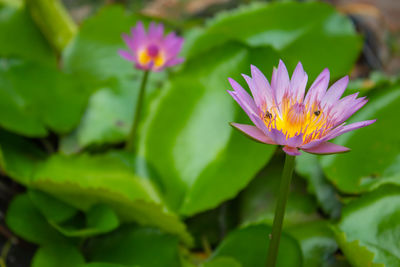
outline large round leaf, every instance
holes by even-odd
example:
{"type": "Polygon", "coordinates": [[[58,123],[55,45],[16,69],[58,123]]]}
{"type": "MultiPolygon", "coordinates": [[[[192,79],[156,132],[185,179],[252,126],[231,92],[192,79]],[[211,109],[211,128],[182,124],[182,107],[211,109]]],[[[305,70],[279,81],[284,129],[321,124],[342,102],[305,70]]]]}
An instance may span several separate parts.
{"type": "Polygon", "coordinates": [[[118,50],[125,47],[122,37],[122,33],[130,33],[130,28],[134,26],[138,18],[134,16],[126,14],[122,7],[112,6],[100,10],[98,14],[84,21],[78,33],[75,38],[66,48],[63,53],[63,61],[65,70],[79,76],[83,77],[88,80],[92,80],[96,81],[103,80],[109,77],[131,75],[135,72],[131,63],[122,59],[118,54],[118,50]]]}
{"type": "Polygon", "coordinates": [[[78,80],[72,78],[72,76],[59,72],[55,67],[51,67],[37,63],[14,59],[15,60],[8,60],[2,59],[0,66],[0,112],[8,115],[0,117],[0,125],[5,129],[29,136],[45,136],[47,133],[47,128],[59,133],[65,133],[73,129],[78,124],[89,96],[90,90],[85,90],[78,80]]]}
{"type": "Polygon", "coordinates": [[[178,239],[171,235],[163,233],[158,230],[150,228],[139,228],[128,225],[108,235],[96,238],[89,242],[88,249],[88,254],[91,261],[123,264],[129,266],[156,267],[162,267],[166,266],[175,267],[181,266],[180,264],[178,248],[178,239]]]}
{"type": "Polygon", "coordinates": [[[42,35],[31,18],[29,12],[24,8],[17,9],[12,7],[4,7],[0,2],[0,57],[13,57],[17,56],[25,59],[32,60],[55,66],[56,62],[55,54],[42,35]]]}
{"type": "Polygon", "coordinates": [[[357,267],[372,266],[400,266],[400,187],[396,186],[382,186],[382,187],[352,202],[343,209],[343,217],[338,225],[337,239],[340,247],[352,265],[357,267]]]}
{"type": "Polygon", "coordinates": [[[96,204],[101,203],[107,204],[115,210],[124,221],[136,221],[140,223],[154,225],[174,234],[180,235],[181,239],[189,244],[191,244],[191,236],[186,232],[185,227],[179,220],[176,215],[168,210],[151,182],[136,175],[128,163],[132,155],[117,152],[104,155],[91,156],[86,154],[78,156],[69,157],[56,155],[41,164],[34,173],[30,184],[32,187],[40,189],[49,193],[82,210],[87,210],[96,204]]]}
{"type": "MultiPolygon", "coordinates": [[[[0,143],[2,151],[0,159],[0,164],[4,172],[12,178],[30,187],[44,191],[83,211],[87,211],[97,204],[105,204],[111,207],[123,221],[136,221],[140,223],[153,225],[161,228],[168,232],[179,235],[184,242],[191,245],[191,237],[186,230],[185,226],[176,215],[167,209],[165,204],[160,197],[152,182],[135,174],[139,173],[131,163],[135,160],[131,154],[120,152],[112,152],[107,154],[93,156],[86,154],[70,157],[59,155],[54,155],[47,159],[38,154],[35,147],[25,140],[22,144],[26,149],[21,148],[21,139],[11,135],[3,135],[0,143]]],[[[88,224],[89,232],[105,232],[113,228],[117,223],[111,212],[101,213],[96,212],[90,215],[92,221],[88,224]],[[101,222],[97,222],[96,216],[103,217],[101,222]]],[[[58,222],[63,218],[67,218],[71,213],[66,214],[58,213],[48,209],[45,214],[49,221],[58,222]]],[[[35,199],[35,204],[39,204],[40,209],[45,209],[43,199],[35,199]]],[[[77,232],[73,231],[72,235],[80,235],[79,228],[77,232]]],[[[53,209],[52,205],[47,205],[49,209],[53,209]]],[[[84,233],[88,234],[86,229],[84,233]]]]}
{"type": "Polygon", "coordinates": [[[164,194],[170,206],[184,214],[188,215],[214,207],[224,200],[231,198],[242,188],[243,188],[272,155],[274,147],[256,143],[231,128],[228,123],[234,121],[245,123],[249,121],[244,113],[226,91],[230,87],[226,77],[233,77],[239,79],[240,72],[249,72],[251,59],[256,55],[263,58],[265,66],[272,66],[277,60],[277,54],[271,49],[261,51],[249,50],[239,44],[231,44],[217,49],[207,55],[187,63],[186,68],[177,74],[164,89],[159,103],[151,109],[144,130],[144,138],[141,143],[140,153],[144,156],[162,177],[165,188],[164,194]]]}
{"type": "Polygon", "coordinates": [[[285,61],[290,67],[294,67],[298,60],[302,62],[306,70],[313,77],[325,67],[329,67],[332,77],[337,77],[349,71],[357,57],[361,47],[360,37],[356,35],[354,28],[350,20],[340,14],[332,7],[323,3],[314,2],[304,3],[289,2],[287,3],[259,4],[220,14],[217,18],[210,21],[202,34],[198,34],[187,48],[187,56],[191,57],[207,51],[218,45],[224,44],[229,40],[237,40],[251,46],[271,46],[282,54],[285,61]]]}
{"type": "Polygon", "coordinates": [[[360,121],[370,119],[378,119],[375,123],[365,128],[347,133],[337,138],[335,143],[348,147],[353,150],[349,153],[332,155],[323,157],[321,162],[325,173],[330,180],[342,191],[350,193],[358,193],[364,191],[378,183],[384,182],[386,178],[391,182],[398,180],[399,169],[400,140],[398,118],[398,108],[400,104],[400,88],[396,87],[391,89],[383,89],[375,96],[371,97],[371,101],[348,122],[360,121]]]}
{"type": "Polygon", "coordinates": [[[285,230],[289,233],[299,242],[303,253],[303,266],[308,267],[330,267],[347,266],[342,259],[338,259],[335,255],[338,249],[338,245],[335,239],[334,233],[331,229],[329,223],[325,221],[314,221],[288,228],[285,230]]]}

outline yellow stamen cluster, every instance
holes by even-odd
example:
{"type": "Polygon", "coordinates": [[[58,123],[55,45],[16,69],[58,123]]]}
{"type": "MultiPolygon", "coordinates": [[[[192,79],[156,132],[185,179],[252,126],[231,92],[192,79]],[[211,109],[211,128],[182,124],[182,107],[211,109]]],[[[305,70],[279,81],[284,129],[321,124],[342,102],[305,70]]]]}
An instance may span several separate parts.
{"type": "Polygon", "coordinates": [[[263,114],[261,114],[265,124],[269,129],[276,129],[287,135],[286,138],[289,138],[303,133],[303,142],[307,143],[314,139],[322,137],[325,134],[328,126],[327,116],[317,103],[307,104],[295,101],[289,98],[283,98],[282,103],[279,107],[275,106],[269,108],[265,107],[263,114]]]}
{"type": "Polygon", "coordinates": [[[154,62],[154,66],[157,68],[162,66],[165,62],[165,57],[163,53],[161,51],[157,53],[158,54],[154,57],[150,56],[147,50],[148,49],[143,49],[139,51],[138,56],[139,63],[143,65],[147,65],[152,61],[154,62]]]}

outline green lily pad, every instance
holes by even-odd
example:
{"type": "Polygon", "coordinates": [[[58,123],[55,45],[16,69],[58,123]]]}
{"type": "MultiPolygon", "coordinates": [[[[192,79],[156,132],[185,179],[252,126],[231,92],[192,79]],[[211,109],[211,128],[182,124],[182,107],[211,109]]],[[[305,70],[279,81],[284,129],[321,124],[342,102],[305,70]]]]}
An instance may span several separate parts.
{"type": "Polygon", "coordinates": [[[136,265],[144,267],[162,267],[167,266],[176,267],[180,266],[178,247],[178,239],[171,235],[163,233],[156,229],[150,228],[140,228],[130,225],[126,225],[113,233],[93,239],[88,245],[88,254],[91,261],[121,264],[129,266],[136,265]]]}
{"type": "Polygon", "coordinates": [[[397,130],[398,124],[396,123],[398,119],[397,112],[400,101],[400,88],[395,86],[394,88],[386,88],[381,90],[371,97],[369,103],[353,117],[348,123],[371,119],[378,119],[375,123],[365,128],[359,129],[345,134],[335,139],[335,143],[348,147],[353,150],[350,153],[325,156],[321,158],[321,163],[325,174],[330,181],[342,191],[348,193],[357,193],[364,192],[374,187],[378,183],[384,183],[387,177],[387,182],[391,183],[397,180],[396,177],[400,172],[399,164],[400,154],[400,137],[397,130]]]}
{"type": "Polygon", "coordinates": [[[349,203],[343,210],[343,215],[341,220],[337,226],[336,235],[339,246],[351,264],[356,267],[367,266],[396,266],[400,265],[400,244],[398,241],[400,237],[400,187],[391,185],[385,185],[349,203]]]}

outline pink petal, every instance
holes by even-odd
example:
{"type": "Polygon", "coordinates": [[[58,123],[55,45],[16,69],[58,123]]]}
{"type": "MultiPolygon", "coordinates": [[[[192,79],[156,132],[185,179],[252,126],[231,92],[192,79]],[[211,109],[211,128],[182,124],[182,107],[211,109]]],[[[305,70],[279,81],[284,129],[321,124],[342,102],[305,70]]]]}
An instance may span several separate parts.
{"type": "Polygon", "coordinates": [[[294,71],[290,82],[290,86],[293,94],[295,98],[298,102],[300,102],[304,99],[305,89],[307,84],[308,78],[307,74],[305,72],[301,63],[299,62],[294,71]]]}
{"type": "Polygon", "coordinates": [[[281,145],[286,145],[286,135],[284,134],[280,131],[276,129],[271,129],[270,136],[272,140],[274,140],[275,143],[281,145]]]}
{"type": "Polygon", "coordinates": [[[162,23],[161,22],[158,26],[155,22],[151,22],[149,27],[148,36],[152,41],[157,41],[155,42],[161,41],[163,37],[164,27],[162,23]]]}
{"type": "Polygon", "coordinates": [[[171,59],[176,57],[181,50],[184,42],[184,39],[180,37],[176,37],[173,39],[164,40],[163,44],[162,45],[162,49],[165,51],[167,59],[171,59]]]}
{"type": "Polygon", "coordinates": [[[272,86],[274,90],[276,98],[277,103],[279,106],[282,102],[282,99],[284,95],[289,93],[290,91],[290,82],[288,73],[287,69],[282,60],[280,60],[279,63],[275,80],[273,82],[272,86]]]}
{"type": "Polygon", "coordinates": [[[368,100],[364,97],[360,98],[359,98],[352,101],[348,101],[347,106],[339,105],[342,106],[342,110],[336,113],[334,116],[335,121],[336,125],[338,125],[344,122],[351,116],[368,102],[368,100]]]}
{"type": "Polygon", "coordinates": [[[262,103],[263,101],[262,97],[261,92],[256,86],[252,78],[244,74],[242,74],[243,77],[247,83],[253,96],[254,101],[257,107],[262,107],[262,103]]]}
{"type": "Polygon", "coordinates": [[[292,147],[296,147],[300,146],[303,142],[303,134],[302,134],[288,138],[287,138],[285,134],[280,131],[276,129],[271,129],[269,135],[274,142],[280,145],[292,147]]]}
{"type": "Polygon", "coordinates": [[[273,140],[263,133],[261,130],[254,126],[250,125],[241,124],[235,123],[231,123],[231,125],[249,137],[259,142],[269,144],[275,144],[273,140]]]}
{"type": "Polygon", "coordinates": [[[333,84],[326,93],[321,102],[321,106],[330,105],[332,105],[336,103],[340,98],[344,92],[348,84],[349,80],[348,76],[345,76],[333,84]]]}
{"type": "Polygon", "coordinates": [[[354,130],[370,125],[375,122],[376,122],[376,119],[372,120],[370,120],[353,123],[352,123],[348,125],[339,126],[326,136],[327,139],[325,140],[329,140],[334,138],[338,136],[348,132],[354,130]]]}
{"type": "Polygon", "coordinates": [[[252,104],[247,102],[238,96],[238,93],[235,91],[229,91],[229,90],[227,91],[240,106],[250,119],[252,115],[255,115],[254,108],[254,102],[252,106],[252,104]]]}
{"type": "Polygon", "coordinates": [[[307,104],[311,104],[315,102],[319,102],[325,94],[327,88],[329,84],[329,80],[330,74],[328,68],[324,69],[311,86],[305,98],[305,103],[307,104]]]}
{"type": "MultiPolygon", "coordinates": [[[[273,91],[267,79],[264,75],[258,68],[253,65],[251,65],[251,73],[253,82],[258,92],[260,103],[261,103],[265,102],[268,108],[269,108],[275,105],[275,96],[273,91]]],[[[254,93],[252,92],[253,93],[253,97],[256,98],[254,93]]]]}
{"type": "Polygon", "coordinates": [[[302,148],[302,150],[309,153],[318,154],[328,154],[341,153],[346,152],[350,150],[349,148],[332,143],[326,142],[325,142],[311,148],[307,149],[302,148]]]}
{"type": "Polygon", "coordinates": [[[296,156],[301,155],[301,152],[295,147],[284,146],[283,149],[284,152],[292,156],[296,156]]]}
{"type": "Polygon", "coordinates": [[[301,135],[298,135],[291,137],[286,140],[286,145],[292,147],[299,147],[303,142],[303,134],[299,134],[301,135]]]}
{"type": "Polygon", "coordinates": [[[239,84],[234,80],[230,78],[228,78],[228,80],[232,87],[235,91],[237,96],[240,100],[241,102],[245,104],[248,110],[252,111],[252,113],[257,113],[256,111],[258,110],[254,102],[254,101],[247,92],[247,91],[244,90],[240,84],[239,84]]]}
{"type": "Polygon", "coordinates": [[[122,50],[118,50],[119,55],[123,58],[129,61],[135,61],[135,60],[134,56],[129,53],[129,52],[122,50]]]}
{"type": "Polygon", "coordinates": [[[131,29],[131,30],[133,46],[133,49],[136,50],[143,45],[147,38],[146,32],[143,24],[140,20],[136,25],[137,26],[131,29]]]}

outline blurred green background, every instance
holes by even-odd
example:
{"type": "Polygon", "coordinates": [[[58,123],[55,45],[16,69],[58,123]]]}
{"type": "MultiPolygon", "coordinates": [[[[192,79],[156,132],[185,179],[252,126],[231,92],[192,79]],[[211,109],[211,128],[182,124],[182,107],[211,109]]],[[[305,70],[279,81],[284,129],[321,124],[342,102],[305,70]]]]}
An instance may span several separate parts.
{"type": "Polygon", "coordinates": [[[281,58],[291,74],[298,61],[302,62],[310,83],[326,66],[331,71],[331,83],[349,74],[351,81],[345,94],[359,92],[370,99],[369,103],[351,118],[351,122],[377,118],[375,125],[340,136],[333,142],[352,148],[350,153],[320,157],[304,153],[296,159],[296,171],[287,208],[278,260],[278,267],[400,266],[400,80],[400,1],[316,1],[162,0],[146,1],[32,0],[0,0],[0,267],[99,267],[156,266],[253,267],[264,266],[284,155],[281,149],[253,142],[231,128],[229,122],[249,123],[244,113],[226,92],[230,88],[227,78],[231,77],[245,85],[240,73],[250,74],[250,64],[256,65],[269,78],[281,58]],[[142,73],[117,55],[117,51],[125,46],[121,37],[140,20],[146,24],[154,20],[165,24],[167,31],[175,30],[186,39],[183,49],[184,64],[158,73],[151,73],[134,154],[123,149],[131,124],[142,73]]]}

